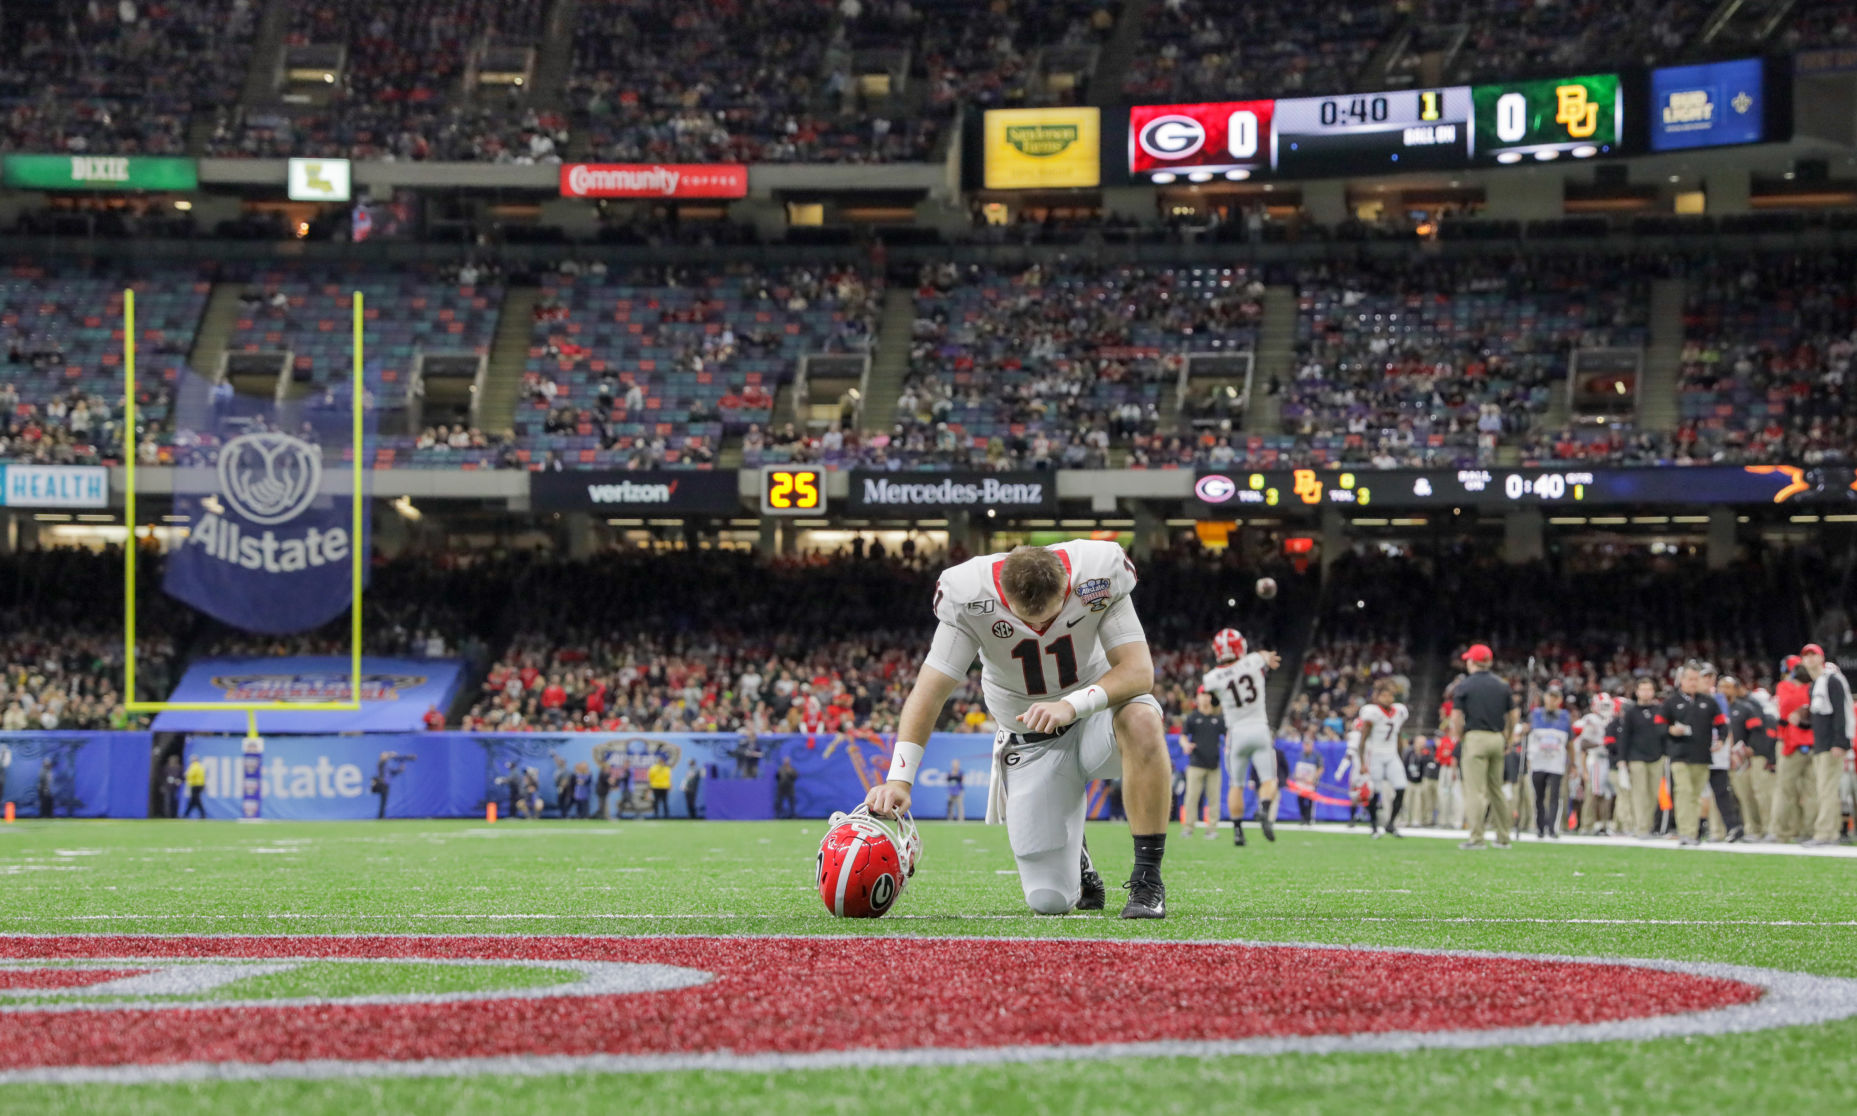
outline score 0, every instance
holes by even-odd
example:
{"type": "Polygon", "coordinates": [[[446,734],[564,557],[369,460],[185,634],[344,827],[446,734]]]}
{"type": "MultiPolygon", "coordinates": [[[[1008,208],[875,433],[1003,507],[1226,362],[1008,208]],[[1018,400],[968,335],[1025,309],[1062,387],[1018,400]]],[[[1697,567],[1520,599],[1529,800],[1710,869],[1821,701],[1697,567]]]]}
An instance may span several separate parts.
{"type": "Polygon", "coordinates": [[[770,465],[762,468],[759,488],[761,515],[768,516],[818,515],[825,512],[827,507],[826,482],[823,468],[815,466],[770,465]]]}

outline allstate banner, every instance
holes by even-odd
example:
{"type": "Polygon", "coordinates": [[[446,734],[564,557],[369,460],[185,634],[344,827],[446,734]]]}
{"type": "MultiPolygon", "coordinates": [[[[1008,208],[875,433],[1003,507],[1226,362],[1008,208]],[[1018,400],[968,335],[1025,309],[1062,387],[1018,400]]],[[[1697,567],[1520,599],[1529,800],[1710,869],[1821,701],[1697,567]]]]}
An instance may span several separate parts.
{"type": "MultiPolygon", "coordinates": [[[[261,733],[414,732],[422,728],[422,718],[431,706],[447,710],[462,684],[464,661],[443,659],[403,659],[363,656],[361,706],[358,711],[261,712],[257,716],[261,733]]],[[[218,658],[199,660],[190,665],[167,700],[187,703],[334,702],[351,700],[351,660],[348,656],[302,656],[283,658],[218,658]]],[[[156,716],[155,731],[244,733],[246,724],[243,712],[168,710],[156,716]]]]}
{"type": "Polygon", "coordinates": [[[353,556],[367,554],[366,519],[367,470],[363,472],[363,538],[353,539],[349,476],[353,440],[349,390],[344,384],[285,403],[233,394],[224,384],[216,390],[200,377],[184,371],[177,389],[174,438],[178,459],[174,484],[174,512],[189,528],[188,540],[168,557],[165,590],[172,596],[240,630],[275,634],[299,632],[320,626],[349,609],[353,556]]]}
{"type": "Polygon", "coordinates": [[[0,801],[14,802],[17,816],[23,819],[52,818],[147,817],[152,736],[145,732],[38,732],[0,734],[0,801]]]}
{"type": "MultiPolygon", "coordinates": [[[[419,737],[266,736],[259,771],[260,818],[276,820],[350,820],[382,817],[415,818],[448,816],[449,773],[442,749],[435,755],[419,737]]],[[[207,776],[203,800],[208,818],[244,818],[243,738],[235,735],[190,736],[185,745],[186,760],[201,759],[207,776]]]]}

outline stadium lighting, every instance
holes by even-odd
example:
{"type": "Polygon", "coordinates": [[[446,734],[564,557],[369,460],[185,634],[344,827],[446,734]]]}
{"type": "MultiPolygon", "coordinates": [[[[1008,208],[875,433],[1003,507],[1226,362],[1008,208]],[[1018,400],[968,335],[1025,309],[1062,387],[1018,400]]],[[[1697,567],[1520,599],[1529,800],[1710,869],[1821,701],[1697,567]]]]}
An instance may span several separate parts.
{"type": "Polygon", "coordinates": [[[1535,158],[1539,161],[1552,161],[1558,158],[1559,152],[1551,149],[1538,151],[1535,154],[1535,158]]]}
{"type": "Polygon", "coordinates": [[[1589,158],[1598,154],[1598,147],[1591,145],[1584,145],[1579,147],[1574,148],[1571,153],[1574,158],[1589,158]]]}
{"type": "Polygon", "coordinates": [[[1503,152],[1497,156],[1497,162],[1505,164],[1515,164],[1521,161],[1522,155],[1517,152],[1503,152]]]}
{"type": "Polygon", "coordinates": [[[1233,181],[1243,181],[1251,178],[1251,171],[1244,169],[1236,169],[1225,172],[1224,178],[1233,181]]]}
{"type": "Polygon", "coordinates": [[[1210,172],[1200,171],[1189,174],[1189,181],[1196,183],[1202,183],[1211,181],[1213,176],[1210,172]]]}
{"type": "Polygon", "coordinates": [[[1152,183],[1162,185],[1171,184],[1177,180],[1174,174],[1166,172],[1158,172],[1152,175],[1152,183]]]}

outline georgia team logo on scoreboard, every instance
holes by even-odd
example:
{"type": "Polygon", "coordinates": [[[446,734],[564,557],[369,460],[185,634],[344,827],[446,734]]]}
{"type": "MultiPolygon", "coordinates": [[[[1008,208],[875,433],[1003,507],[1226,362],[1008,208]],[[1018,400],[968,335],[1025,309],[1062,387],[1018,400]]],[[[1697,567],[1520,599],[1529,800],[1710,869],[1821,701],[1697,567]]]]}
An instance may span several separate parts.
{"type": "Polygon", "coordinates": [[[1164,184],[1182,173],[1205,181],[1219,174],[1238,180],[1269,167],[1271,158],[1271,134],[1274,100],[1137,106],[1131,107],[1128,138],[1130,174],[1155,176],[1154,181],[1164,184]]]}

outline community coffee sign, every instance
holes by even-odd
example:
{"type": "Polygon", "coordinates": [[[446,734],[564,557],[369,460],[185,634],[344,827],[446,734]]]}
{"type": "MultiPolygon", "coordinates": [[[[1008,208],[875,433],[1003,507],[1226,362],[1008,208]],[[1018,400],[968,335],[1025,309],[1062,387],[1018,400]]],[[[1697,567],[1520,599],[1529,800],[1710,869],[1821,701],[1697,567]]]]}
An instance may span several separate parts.
{"type": "Polygon", "coordinates": [[[738,164],[565,164],[560,167],[560,194],[565,197],[586,198],[643,198],[647,199],[684,198],[741,198],[747,195],[748,167],[738,164]]]}
{"type": "Polygon", "coordinates": [[[854,470],[851,475],[849,504],[855,512],[903,512],[923,510],[996,510],[1008,513],[1055,513],[1058,507],[1055,472],[1001,472],[902,473],[854,470]]]}
{"type": "Polygon", "coordinates": [[[736,471],[677,470],[625,471],[570,470],[534,472],[530,479],[531,506],[537,510],[597,512],[611,514],[737,514],[743,510],[736,471]]]}

